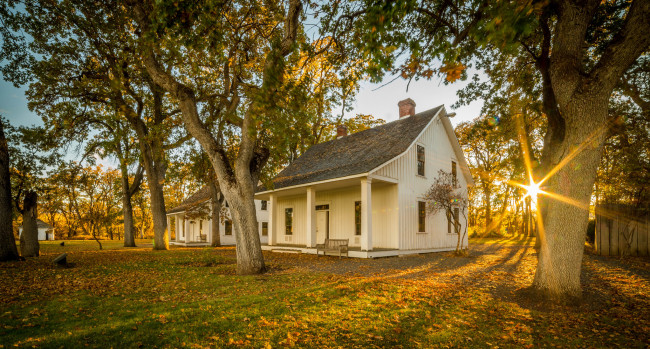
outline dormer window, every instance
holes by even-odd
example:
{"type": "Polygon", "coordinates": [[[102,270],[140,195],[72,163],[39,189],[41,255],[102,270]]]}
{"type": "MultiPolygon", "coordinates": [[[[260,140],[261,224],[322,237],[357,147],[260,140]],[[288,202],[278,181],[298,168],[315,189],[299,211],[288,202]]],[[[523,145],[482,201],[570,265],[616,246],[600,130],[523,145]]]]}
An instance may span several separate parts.
{"type": "Polygon", "coordinates": [[[417,171],[418,175],[423,176],[425,175],[425,151],[424,146],[418,145],[417,145],[417,171]]]}

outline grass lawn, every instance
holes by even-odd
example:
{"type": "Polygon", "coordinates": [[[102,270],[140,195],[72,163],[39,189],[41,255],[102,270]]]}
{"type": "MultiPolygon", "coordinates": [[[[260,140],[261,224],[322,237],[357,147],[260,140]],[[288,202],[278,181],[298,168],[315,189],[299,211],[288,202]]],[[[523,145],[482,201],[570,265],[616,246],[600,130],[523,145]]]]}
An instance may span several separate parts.
{"type": "Polygon", "coordinates": [[[98,251],[95,241],[71,241],[60,247],[58,241],[41,242],[42,257],[0,264],[0,347],[253,347],[257,348],[286,346],[309,347],[551,347],[647,347],[650,343],[650,272],[648,259],[634,258],[622,260],[586,254],[583,270],[585,301],[581,306],[562,306],[540,303],[528,298],[526,288],[533,279],[536,258],[531,243],[482,240],[471,241],[470,256],[458,257],[445,253],[373,260],[343,259],[293,254],[264,253],[270,272],[257,276],[236,276],[234,248],[173,248],[169,251],[153,251],[148,247],[125,249],[118,243],[105,243],[105,251],[98,251]],[[65,269],[55,268],[50,261],[64,250],[75,267],[65,269]]]}

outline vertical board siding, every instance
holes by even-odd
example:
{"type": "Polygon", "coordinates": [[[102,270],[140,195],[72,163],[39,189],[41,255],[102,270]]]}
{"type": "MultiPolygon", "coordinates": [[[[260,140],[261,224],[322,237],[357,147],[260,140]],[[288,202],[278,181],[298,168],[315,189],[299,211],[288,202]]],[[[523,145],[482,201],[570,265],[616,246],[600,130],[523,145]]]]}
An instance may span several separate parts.
{"type": "Polygon", "coordinates": [[[378,175],[391,178],[398,179],[399,175],[398,167],[393,164],[399,159],[397,159],[390,162],[373,173],[379,174],[378,175]]]}
{"type": "MultiPolygon", "coordinates": [[[[320,191],[316,188],[316,205],[329,204],[329,228],[330,238],[337,239],[349,239],[350,246],[360,247],[360,236],[355,235],[355,224],[354,205],[355,201],[360,201],[360,185],[343,189],[320,191]]],[[[373,185],[372,192],[372,224],[373,230],[372,235],[374,248],[398,248],[397,230],[398,226],[397,185],[373,185]]],[[[274,223],[277,233],[277,244],[297,245],[301,246],[306,244],[307,226],[306,228],[307,202],[306,195],[277,198],[278,219],[274,223]],[[294,218],[293,235],[288,237],[285,233],[285,209],[290,207],[294,209],[294,218]]],[[[324,241],[317,241],[318,244],[324,241]]]]}
{"type": "Polygon", "coordinates": [[[643,217],[642,214],[632,211],[629,206],[612,204],[601,204],[596,207],[596,226],[595,237],[596,253],[601,255],[610,256],[632,255],[635,256],[650,256],[650,216],[643,217]],[[629,241],[626,241],[624,234],[628,236],[629,241]]]}
{"type": "MultiPolygon", "coordinates": [[[[452,159],[460,166],[460,162],[457,159],[449,138],[441,121],[436,117],[409,149],[406,153],[375,171],[379,175],[399,179],[397,194],[399,206],[398,221],[398,248],[405,250],[415,249],[448,248],[452,249],[456,247],[458,236],[454,234],[447,234],[447,220],[445,214],[441,212],[435,215],[428,215],[426,221],[426,233],[418,233],[418,213],[417,202],[420,201],[432,184],[440,169],[450,172],[452,159]],[[417,159],[416,148],[417,144],[425,146],[425,176],[417,176],[417,159]]],[[[462,188],[467,188],[467,184],[460,168],[458,168],[458,181],[462,188]]],[[[461,232],[466,226],[461,214],[460,220],[463,225],[461,232]]],[[[467,245],[467,235],[463,243],[467,245]]]]}

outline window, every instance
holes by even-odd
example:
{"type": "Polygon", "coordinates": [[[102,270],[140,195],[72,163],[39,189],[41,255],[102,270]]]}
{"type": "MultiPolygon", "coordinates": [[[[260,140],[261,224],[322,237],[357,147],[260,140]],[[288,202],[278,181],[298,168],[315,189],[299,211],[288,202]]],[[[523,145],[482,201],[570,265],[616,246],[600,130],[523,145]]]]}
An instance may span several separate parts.
{"type": "Polygon", "coordinates": [[[418,201],[418,232],[426,232],[425,227],[426,229],[426,203],[421,201],[418,201]]]}
{"type": "Polygon", "coordinates": [[[267,202],[266,200],[262,200],[261,203],[261,210],[262,210],[266,211],[267,209],[267,202]]]}
{"type": "Polygon", "coordinates": [[[457,227],[459,230],[459,209],[458,207],[454,207],[450,213],[451,215],[451,219],[448,219],[448,234],[456,234],[457,232],[457,227]],[[454,225],[452,229],[452,220],[454,225]]]}
{"type": "Polygon", "coordinates": [[[355,235],[361,235],[361,202],[359,201],[355,201],[355,235]]]}
{"type": "Polygon", "coordinates": [[[285,234],[288,235],[292,235],[293,233],[293,208],[286,208],[285,211],[285,234]]]}
{"type": "Polygon", "coordinates": [[[224,225],[225,229],[224,235],[228,235],[228,236],[232,235],[232,221],[230,220],[225,220],[225,221],[224,225]]]}
{"type": "Polygon", "coordinates": [[[455,161],[451,161],[451,166],[452,180],[454,185],[457,185],[457,165],[455,161]]]}
{"type": "Polygon", "coordinates": [[[323,204],[325,205],[317,205],[315,206],[315,210],[319,211],[320,210],[329,210],[329,205],[327,204],[323,204]]]}
{"type": "Polygon", "coordinates": [[[268,222],[262,222],[262,236],[268,236],[268,222]]]}
{"type": "Polygon", "coordinates": [[[417,169],[418,175],[424,176],[425,174],[425,150],[423,146],[419,145],[417,145],[417,169]]]}

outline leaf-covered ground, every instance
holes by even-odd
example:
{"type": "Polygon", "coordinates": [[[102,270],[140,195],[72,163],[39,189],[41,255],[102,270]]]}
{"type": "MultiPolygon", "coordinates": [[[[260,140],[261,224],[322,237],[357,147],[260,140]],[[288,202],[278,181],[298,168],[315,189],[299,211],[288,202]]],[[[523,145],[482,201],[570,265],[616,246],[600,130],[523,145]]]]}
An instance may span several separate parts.
{"type": "Polygon", "coordinates": [[[119,243],[108,243],[108,250],[98,251],[95,241],[71,242],[62,247],[56,242],[43,242],[41,257],[26,262],[0,263],[0,347],[256,347],[438,347],[647,347],[650,343],[650,261],[646,258],[606,258],[586,253],[583,269],[584,303],[579,306],[561,306],[541,303],[531,298],[525,289],[533,279],[536,258],[530,241],[508,240],[477,240],[471,245],[469,257],[457,257],[444,253],[372,260],[349,259],[293,254],[265,253],[269,273],[259,276],[235,276],[234,248],[174,248],[170,251],[153,251],[146,247],[127,249],[119,248],[119,243]],[[55,268],[50,261],[62,251],[69,252],[68,260],[75,266],[68,269],[55,268]]]}

